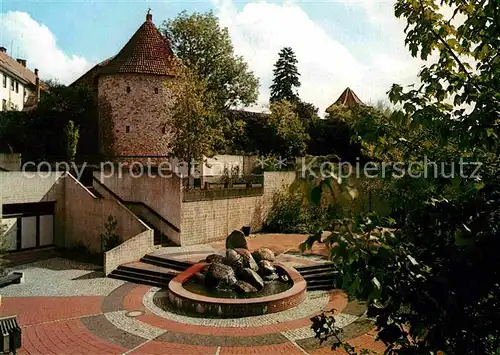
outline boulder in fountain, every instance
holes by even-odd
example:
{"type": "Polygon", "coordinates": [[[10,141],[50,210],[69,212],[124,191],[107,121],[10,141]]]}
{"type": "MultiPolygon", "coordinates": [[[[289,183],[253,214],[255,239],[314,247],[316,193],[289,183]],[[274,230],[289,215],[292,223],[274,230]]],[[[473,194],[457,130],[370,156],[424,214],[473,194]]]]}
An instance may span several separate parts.
{"type": "Polygon", "coordinates": [[[258,265],[254,259],[251,253],[246,249],[238,248],[239,249],[235,249],[235,250],[241,257],[243,261],[243,266],[251,269],[255,271],[258,271],[258,265]]]}
{"type": "Polygon", "coordinates": [[[258,262],[259,268],[259,270],[258,271],[261,276],[266,276],[271,275],[276,273],[276,269],[269,260],[262,260],[258,262]]]}
{"type": "Polygon", "coordinates": [[[251,293],[259,291],[255,288],[255,287],[248,283],[244,281],[237,281],[237,283],[233,285],[234,290],[238,293],[244,294],[247,293],[251,293]]]}
{"type": "Polygon", "coordinates": [[[219,254],[211,254],[207,256],[205,260],[208,263],[223,263],[225,257],[219,254]]]}
{"type": "Polygon", "coordinates": [[[227,249],[226,253],[226,257],[224,259],[223,263],[233,268],[235,271],[243,267],[244,267],[244,262],[241,256],[233,249],[227,249]]]}
{"type": "Polygon", "coordinates": [[[267,248],[259,248],[259,249],[253,252],[252,255],[254,258],[256,262],[258,262],[262,260],[266,260],[272,262],[276,261],[275,260],[275,256],[273,251],[267,248]]]}
{"type": "Polygon", "coordinates": [[[279,275],[278,277],[277,273],[272,273],[274,274],[270,274],[263,277],[263,280],[266,281],[274,281],[279,279],[279,275]]]}
{"type": "Polygon", "coordinates": [[[239,270],[238,271],[238,278],[241,280],[246,282],[250,284],[258,290],[261,290],[264,286],[264,282],[261,276],[256,272],[249,268],[243,268],[239,270]]]}
{"type": "Polygon", "coordinates": [[[239,248],[248,249],[247,241],[243,232],[238,230],[235,230],[227,237],[226,242],[226,249],[232,249],[239,248]]]}
{"type": "Polygon", "coordinates": [[[207,270],[205,274],[205,283],[207,287],[212,288],[228,288],[235,284],[237,281],[234,270],[229,266],[219,263],[213,263],[209,265],[207,270]]]}

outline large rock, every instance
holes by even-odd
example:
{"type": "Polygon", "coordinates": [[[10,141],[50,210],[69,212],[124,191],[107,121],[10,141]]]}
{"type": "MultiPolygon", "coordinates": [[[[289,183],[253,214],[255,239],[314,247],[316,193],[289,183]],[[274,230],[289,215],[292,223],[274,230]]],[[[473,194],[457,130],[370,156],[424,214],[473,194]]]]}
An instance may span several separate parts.
{"type": "Polygon", "coordinates": [[[207,256],[205,260],[208,263],[223,263],[225,257],[219,254],[211,254],[207,256]]]}
{"type": "Polygon", "coordinates": [[[239,248],[234,250],[242,257],[244,267],[250,268],[251,269],[255,271],[258,271],[258,265],[250,252],[246,249],[239,248]]]}
{"type": "Polygon", "coordinates": [[[241,256],[233,249],[227,249],[226,253],[226,257],[224,259],[223,263],[233,268],[235,271],[239,269],[244,267],[244,262],[241,256]]]}
{"type": "Polygon", "coordinates": [[[226,242],[226,249],[232,249],[239,248],[248,249],[247,241],[243,232],[238,230],[235,230],[227,237],[226,242]]]}
{"type": "Polygon", "coordinates": [[[212,288],[228,288],[235,284],[237,281],[234,270],[229,266],[223,264],[217,263],[213,263],[209,265],[209,266],[205,274],[205,283],[207,287],[212,288]]]}
{"type": "Polygon", "coordinates": [[[259,248],[259,249],[253,252],[252,255],[254,258],[256,262],[258,262],[262,260],[267,260],[271,262],[274,262],[275,260],[275,256],[273,251],[267,248],[259,248]]]}
{"type": "Polygon", "coordinates": [[[253,286],[258,290],[261,290],[264,286],[264,282],[260,275],[256,272],[249,268],[243,268],[238,271],[238,278],[243,281],[247,282],[253,286]]]}
{"type": "Polygon", "coordinates": [[[248,283],[244,281],[237,281],[237,283],[233,285],[233,289],[238,293],[244,294],[247,293],[251,293],[259,291],[255,288],[255,287],[248,283]]]}
{"type": "Polygon", "coordinates": [[[241,259],[241,257],[236,250],[232,249],[227,249],[226,252],[225,263],[228,265],[230,265],[237,261],[241,259]]]}
{"type": "Polygon", "coordinates": [[[264,277],[265,276],[271,275],[276,273],[276,268],[272,265],[270,261],[266,260],[262,260],[258,262],[259,268],[258,273],[262,276],[264,277]]]}
{"type": "Polygon", "coordinates": [[[263,277],[264,280],[267,281],[274,281],[279,279],[279,276],[275,273],[271,274],[270,274],[263,277]]]}

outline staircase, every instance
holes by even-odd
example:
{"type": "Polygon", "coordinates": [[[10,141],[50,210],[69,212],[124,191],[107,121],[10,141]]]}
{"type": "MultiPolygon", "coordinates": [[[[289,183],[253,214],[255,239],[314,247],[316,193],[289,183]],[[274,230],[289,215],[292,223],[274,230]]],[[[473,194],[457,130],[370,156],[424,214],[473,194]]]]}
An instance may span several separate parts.
{"type": "Polygon", "coordinates": [[[167,256],[147,254],[139,261],[128,263],[121,265],[116,269],[112,271],[109,277],[131,282],[140,284],[144,284],[163,288],[167,287],[170,280],[189,267],[193,265],[192,263],[177,260],[166,257],[167,256]]]}
{"type": "Polygon", "coordinates": [[[161,226],[168,222],[161,217],[158,213],[146,205],[142,203],[130,201],[122,201],[122,203],[140,219],[144,223],[150,228],[154,231],[154,245],[159,245],[165,247],[172,246],[176,245],[169,237],[160,231],[161,226]]]}
{"type": "Polygon", "coordinates": [[[176,246],[176,244],[172,241],[164,234],[152,224],[150,222],[140,215],[135,215],[145,224],[154,231],[154,245],[157,246],[167,247],[172,246],[176,246]]]}
{"type": "Polygon", "coordinates": [[[295,268],[307,282],[307,290],[328,290],[336,288],[335,285],[338,273],[335,268],[335,265],[332,263],[323,263],[319,264],[310,266],[300,266],[295,268]]]}

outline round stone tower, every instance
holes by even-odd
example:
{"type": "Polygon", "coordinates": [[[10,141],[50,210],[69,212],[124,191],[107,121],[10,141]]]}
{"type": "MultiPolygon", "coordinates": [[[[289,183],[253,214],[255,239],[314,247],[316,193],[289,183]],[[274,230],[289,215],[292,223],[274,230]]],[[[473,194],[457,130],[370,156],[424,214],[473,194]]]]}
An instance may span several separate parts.
{"type": "Polygon", "coordinates": [[[99,114],[99,134],[100,150],[106,157],[116,160],[142,160],[142,158],[158,158],[165,157],[169,152],[167,118],[168,120],[167,101],[169,97],[166,86],[166,81],[173,79],[178,61],[174,55],[167,40],[152,22],[152,15],[148,12],[145,21],[116,56],[103,66],[97,79],[99,114]]]}

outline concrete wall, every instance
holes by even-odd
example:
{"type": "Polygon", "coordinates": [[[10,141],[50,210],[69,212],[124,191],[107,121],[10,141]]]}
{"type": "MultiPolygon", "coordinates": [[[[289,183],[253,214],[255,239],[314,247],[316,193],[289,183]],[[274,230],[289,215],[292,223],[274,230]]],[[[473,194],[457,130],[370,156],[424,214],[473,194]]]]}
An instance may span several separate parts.
{"type": "Polygon", "coordinates": [[[147,230],[131,238],[104,254],[104,272],[106,276],[119,266],[121,264],[138,260],[146,254],[154,250],[154,237],[153,230],[147,230]]]}
{"type": "Polygon", "coordinates": [[[66,200],[65,205],[65,247],[69,248],[79,244],[83,244],[90,250],[98,253],[101,249],[100,235],[104,230],[104,225],[110,215],[114,217],[118,222],[117,229],[122,241],[123,242],[134,237],[143,232],[150,230],[147,226],[142,223],[137,217],[117,201],[109,199],[100,199],[95,196],[71,175],[67,175],[65,189],[66,200]]]}
{"type": "Polygon", "coordinates": [[[139,177],[135,177],[127,171],[123,171],[121,175],[117,172],[110,176],[111,174],[95,172],[94,176],[106,186],[121,198],[126,201],[142,202],[154,210],[164,218],[178,228],[181,226],[181,180],[174,174],[170,177],[163,177],[157,174],[153,173],[149,177],[147,174],[139,177]]]}
{"type": "Polygon", "coordinates": [[[101,151],[109,156],[130,156],[163,155],[168,154],[168,144],[170,132],[167,122],[167,108],[168,92],[165,81],[169,78],[155,75],[137,74],[118,74],[99,77],[98,90],[99,118],[99,131],[101,151]],[[126,92],[129,87],[131,92],[126,92]]]}
{"type": "Polygon", "coordinates": [[[296,172],[265,172],[264,177],[264,189],[262,195],[258,196],[244,197],[240,197],[189,202],[183,202],[181,210],[181,245],[187,245],[210,242],[224,239],[231,232],[236,229],[240,229],[243,225],[250,225],[253,231],[259,230],[272,204],[273,197],[275,192],[291,184],[295,180],[296,172]]]}
{"type": "Polygon", "coordinates": [[[21,170],[22,161],[21,160],[21,154],[17,153],[0,153],[0,170],[17,171],[21,170]]]}

